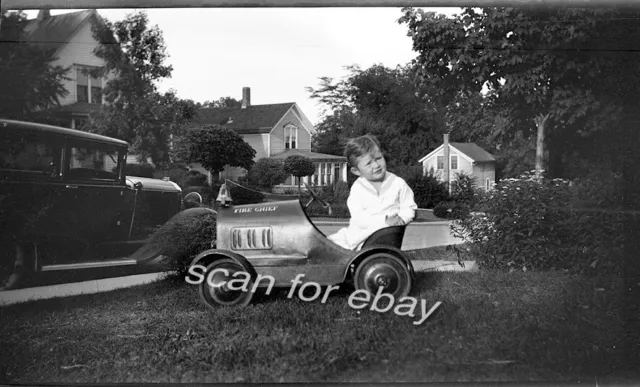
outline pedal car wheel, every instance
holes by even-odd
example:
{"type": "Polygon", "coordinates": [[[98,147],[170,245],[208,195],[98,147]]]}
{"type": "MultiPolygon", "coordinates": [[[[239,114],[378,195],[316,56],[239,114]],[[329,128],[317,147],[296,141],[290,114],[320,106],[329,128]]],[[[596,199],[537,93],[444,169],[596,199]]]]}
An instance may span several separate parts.
{"type": "MultiPolygon", "coordinates": [[[[199,285],[200,295],[205,304],[211,308],[215,308],[219,306],[245,306],[249,304],[253,297],[252,287],[254,282],[251,280],[247,287],[247,291],[231,289],[229,289],[229,281],[234,280],[242,280],[246,277],[241,275],[234,277],[234,274],[238,272],[247,272],[243,267],[232,259],[221,259],[215,261],[208,265],[205,274],[205,280],[199,285]]],[[[234,288],[239,286],[233,286],[234,288]]]]}
{"type": "Polygon", "coordinates": [[[367,258],[357,267],[354,278],[354,283],[356,290],[366,290],[373,295],[377,294],[380,287],[384,288],[383,293],[387,293],[392,295],[396,299],[404,297],[408,295],[411,289],[412,283],[411,275],[408,269],[402,260],[395,256],[387,253],[377,253],[367,258]]]}

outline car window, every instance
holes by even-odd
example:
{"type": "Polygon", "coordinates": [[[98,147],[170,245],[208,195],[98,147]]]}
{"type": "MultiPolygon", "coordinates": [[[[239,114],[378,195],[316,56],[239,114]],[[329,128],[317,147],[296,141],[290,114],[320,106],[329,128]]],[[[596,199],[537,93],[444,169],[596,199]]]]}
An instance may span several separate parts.
{"type": "Polygon", "coordinates": [[[54,145],[49,144],[43,139],[39,139],[34,136],[23,134],[0,133],[0,170],[7,172],[20,172],[39,176],[43,175],[47,176],[56,177],[59,171],[60,148],[54,145]]]}
{"type": "Polygon", "coordinates": [[[67,176],[71,179],[90,180],[106,180],[113,181],[119,179],[119,159],[118,150],[114,149],[108,148],[99,144],[93,144],[84,146],[71,146],[68,161],[68,172],[67,176]]]}

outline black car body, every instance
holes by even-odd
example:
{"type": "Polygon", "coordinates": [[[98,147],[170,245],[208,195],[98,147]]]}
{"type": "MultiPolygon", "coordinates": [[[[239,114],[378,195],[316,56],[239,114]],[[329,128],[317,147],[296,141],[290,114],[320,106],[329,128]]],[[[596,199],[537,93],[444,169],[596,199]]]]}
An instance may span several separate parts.
{"type": "Polygon", "coordinates": [[[182,190],[177,184],[164,180],[125,176],[124,169],[128,147],[125,141],[71,129],[40,124],[0,119],[0,245],[1,287],[8,288],[16,286],[21,273],[73,271],[80,269],[135,265],[140,262],[125,258],[144,244],[150,233],[182,209],[182,190]]]}

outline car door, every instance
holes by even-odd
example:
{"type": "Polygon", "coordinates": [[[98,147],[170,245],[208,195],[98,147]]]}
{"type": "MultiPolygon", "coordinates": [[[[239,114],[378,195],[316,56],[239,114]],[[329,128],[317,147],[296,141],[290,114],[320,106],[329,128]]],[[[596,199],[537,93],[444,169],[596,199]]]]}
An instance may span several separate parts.
{"type": "Polygon", "coordinates": [[[68,206],[68,213],[65,219],[67,223],[65,227],[67,232],[90,246],[96,246],[108,242],[116,242],[127,238],[129,219],[133,205],[131,189],[127,188],[122,175],[122,170],[126,149],[108,143],[94,142],[85,140],[71,142],[66,145],[64,176],[64,200],[68,206]]]}

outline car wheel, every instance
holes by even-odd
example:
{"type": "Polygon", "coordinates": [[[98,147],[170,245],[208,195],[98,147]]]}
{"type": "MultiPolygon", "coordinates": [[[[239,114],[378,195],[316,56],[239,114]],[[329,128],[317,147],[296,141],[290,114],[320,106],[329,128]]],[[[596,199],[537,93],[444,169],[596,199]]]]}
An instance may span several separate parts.
{"type": "Polygon", "coordinates": [[[26,254],[24,247],[22,244],[16,242],[10,238],[5,238],[0,243],[0,291],[13,289],[21,280],[24,275],[25,254],[26,254]]]}
{"type": "Polygon", "coordinates": [[[382,292],[392,295],[396,299],[407,296],[410,292],[412,284],[411,274],[405,263],[401,259],[394,255],[387,253],[377,253],[368,257],[358,265],[355,273],[354,284],[356,290],[365,290],[374,295],[378,293],[380,287],[384,287],[382,292]]]}
{"type": "Polygon", "coordinates": [[[213,262],[207,266],[205,273],[205,278],[199,286],[201,298],[207,306],[214,309],[220,306],[245,306],[249,304],[253,297],[252,286],[253,288],[253,280],[250,280],[246,287],[247,291],[241,290],[229,289],[229,281],[234,280],[241,280],[245,278],[244,276],[233,277],[235,273],[240,272],[247,273],[244,267],[232,259],[221,259],[213,262]]]}

